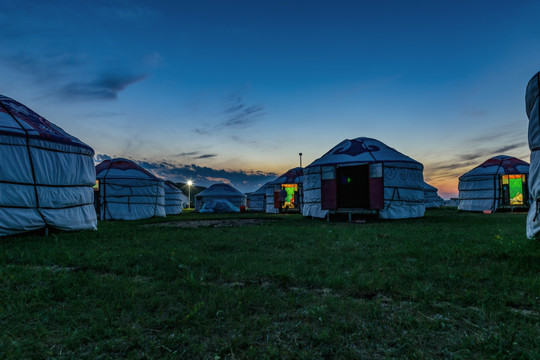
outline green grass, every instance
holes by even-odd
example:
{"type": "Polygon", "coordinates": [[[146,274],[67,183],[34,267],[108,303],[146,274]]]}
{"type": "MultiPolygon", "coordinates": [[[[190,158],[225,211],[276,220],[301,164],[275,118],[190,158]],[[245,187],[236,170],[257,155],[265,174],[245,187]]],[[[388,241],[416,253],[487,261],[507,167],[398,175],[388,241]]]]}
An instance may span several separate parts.
{"type": "Polygon", "coordinates": [[[0,359],[105,359],[118,358],[141,359],[431,359],[540,359],[540,242],[525,238],[525,214],[499,213],[489,215],[442,210],[427,211],[425,218],[399,221],[373,221],[362,224],[341,222],[329,223],[296,215],[276,215],[248,214],[224,216],[188,213],[163,219],[127,222],[99,222],[99,232],[57,233],[48,237],[32,236],[0,238],[0,359]],[[164,222],[224,218],[255,218],[269,221],[248,226],[187,228],[140,225],[164,222]]]}

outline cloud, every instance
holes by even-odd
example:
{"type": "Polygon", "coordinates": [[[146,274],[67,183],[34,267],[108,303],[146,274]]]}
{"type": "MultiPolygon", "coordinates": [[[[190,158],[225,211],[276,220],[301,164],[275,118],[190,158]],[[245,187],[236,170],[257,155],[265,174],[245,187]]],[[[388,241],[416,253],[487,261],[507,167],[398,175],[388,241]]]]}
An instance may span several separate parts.
{"type": "MultiPolygon", "coordinates": [[[[185,182],[188,180],[193,180],[195,185],[208,186],[216,182],[225,182],[230,184],[239,190],[245,192],[254,191],[265,183],[276,178],[278,174],[271,172],[218,169],[192,164],[173,164],[172,162],[164,160],[158,161],[148,161],[132,159],[141,166],[164,180],[170,180],[174,182],[185,182]]],[[[101,161],[112,158],[107,154],[99,154],[95,157],[101,161]]]]}
{"type": "Polygon", "coordinates": [[[19,52],[3,56],[3,61],[6,65],[22,74],[29,76],[36,82],[41,83],[53,81],[57,81],[67,76],[68,72],[84,64],[83,57],[71,54],[64,53],[49,55],[51,54],[39,54],[39,56],[25,52],[19,52]]]}
{"type": "Polygon", "coordinates": [[[60,89],[59,94],[67,98],[86,99],[109,100],[114,100],[118,98],[118,94],[129,86],[145,79],[148,76],[144,74],[127,74],[116,73],[99,76],[96,80],[89,82],[73,82],[66,84],[60,89]]]}
{"type": "Polygon", "coordinates": [[[205,124],[201,127],[194,129],[194,132],[201,135],[208,135],[226,129],[235,129],[235,130],[249,126],[256,122],[267,113],[264,112],[264,106],[260,104],[252,104],[250,105],[246,104],[241,95],[233,94],[226,99],[224,109],[220,114],[224,119],[214,124],[205,124]]]}
{"type": "Polygon", "coordinates": [[[215,157],[219,155],[215,154],[204,154],[198,155],[201,153],[198,151],[193,151],[189,152],[185,152],[174,155],[177,157],[187,158],[196,159],[205,159],[215,157]]]}
{"type": "Polygon", "coordinates": [[[101,163],[103,161],[107,160],[111,160],[112,158],[111,156],[104,154],[96,154],[94,157],[94,162],[97,163],[101,163]]]}

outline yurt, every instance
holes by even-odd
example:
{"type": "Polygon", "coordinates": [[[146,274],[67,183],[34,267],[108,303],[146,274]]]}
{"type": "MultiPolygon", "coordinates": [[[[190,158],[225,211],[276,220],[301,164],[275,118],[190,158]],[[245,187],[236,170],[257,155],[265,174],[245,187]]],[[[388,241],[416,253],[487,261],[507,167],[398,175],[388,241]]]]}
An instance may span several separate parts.
{"type": "Polygon", "coordinates": [[[429,184],[425,182],[424,183],[424,201],[425,207],[426,209],[433,208],[438,208],[444,204],[444,200],[438,195],[438,189],[429,184]]]}
{"type": "Polygon", "coordinates": [[[528,206],[528,194],[527,185],[529,170],[529,164],[517,158],[503,155],[500,155],[489,159],[460,177],[458,186],[459,194],[458,210],[471,211],[488,211],[495,212],[500,206],[528,206]]]}
{"type": "Polygon", "coordinates": [[[50,122],[22,104],[10,98],[0,95],[0,236],[9,235],[46,228],[65,230],[97,229],[97,220],[93,205],[93,186],[95,182],[95,172],[93,162],[93,149],[54,124],[50,122]]]}
{"type": "Polygon", "coordinates": [[[276,213],[294,211],[302,212],[303,194],[303,168],[298,167],[289,170],[275,180],[268,183],[265,189],[266,195],[266,213],[276,213]]]}
{"type": "MultiPolygon", "coordinates": [[[[214,200],[221,200],[225,200],[231,204],[236,208],[245,207],[246,205],[246,195],[236,189],[230,185],[223,183],[217,183],[210,186],[206,189],[199,193],[195,197],[195,210],[200,211],[204,204],[214,200]]],[[[215,204],[221,203],[219,201],[215,204]]]]}
{"type": "Polygon", "coordinates": [[[165,200],[164,181],[158,178],[132,161],[124,158],[117,158],[110,160],[106,160],[96,166],[96,177],[98,181],[99,193],[98,207],[101,220],[133,220],[165,216],[165,200]]]}
{"type": "Polygon", "coordinates": [[[186,197],[182,193],[182,191],[177,188],[171,181],[167,180],[164,185],[165,197],[165,211],[166,215],[173,215],[182,213],[183,203],[183,197],[186,197]]]}
{"type": "Polygon", "coordinates": [[[349,140],[344,140],[304,169],[303,188],[303,215],[308,216],[323,218],[332,213],[373,213],[384,219],[396,219],[422,217],[425,211],[423,185],[423,165],[420,163],[375,139],[363,137],[349,140]]]}
{"type": "Polygon", "coordinates": [[[255,212],[264,212],[266,209],[266,186],[270,183],[266,183],[257,190],[252,193],[248,195],[249,205],[249,210],[255,212]]]}
{"type": "Polygon", "coordinates": [[[526,102],[526,112],[529,119],[528,134],[528,142],[531,153],[530,160],[530,167],[528,187],[530,194],[531,203],[527,219],[527,224],[526,231],[529,238],[538,237],[540,230],[540,219],[539,215],[540,209],[539,205],[540,197],[540,105],[539,101],[540,85],[540,72],[531,78],[527,86],[525,98],[526,102]]]}

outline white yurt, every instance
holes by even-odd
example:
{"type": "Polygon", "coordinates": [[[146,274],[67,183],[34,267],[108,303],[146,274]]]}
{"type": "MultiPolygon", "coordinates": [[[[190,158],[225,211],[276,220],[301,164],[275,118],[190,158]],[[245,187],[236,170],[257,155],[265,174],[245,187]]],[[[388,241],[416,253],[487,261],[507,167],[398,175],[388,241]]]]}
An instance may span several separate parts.
{"type": "Polygon", "coordinates": [[[303,196],[303,168],[299,167],[289,170],[275,180],[268,183],[265,188],[266,196],[266,213],[279,213],[285,211],[289,211],[293,210],[301,212],[302,210],[303,196]]]}
{"type": "Polygon", "coordinates": [[[371,138],[360,137],[355,139],[343,141],[304,169],[303,195],[304,193],[303,215],[323,218],[330,213],[354,213],[359,212],[378,213],[379,217],[385,219],[396,219],[422,217],[425,211],[423,185],[423,165],[379,141],[371,138]]]}
{"type": "MultiPolygon", "coordinates": [[[[240,210],[240,207],[245,207],[247,196],[230,185],[223,183],[217,183],[210,186],[206,189],[199,193],[195,197],[195,210],[200,211],[204,204],[214,200],[220,200],[225,200],[240,210]]],[[[217,201],[216,204],[221,203],[217,201]]]]}
{"type": "Polygon", "coordinates": [[[158,178],[132,161],[124,158],[117,158],[110,160],[106,160],[96,166],[96,177],[99,182],[99,202],[98,207],[101,220],[133,220],[165,216],[165,200],[164,181],[158,178]]]}
{"type": "Polygon", "coordinates": [[[437,208],[441,207],[444,203],[444,201],[438,194],[438,189],[431,185],[425,182],[424,183],[424,201],[425,207],[426,209],[431,208],[437,208]]]}
{"type": "Polygon", "coordinates": [[[525,98],[526,100],[526,112],[529,119],[528,134],[528,142],[531,153],[530,160],[530,168],[528,186],[530,194],[530,207],[527,219],[527,236],[530,238],[538,237],[540,230],[540,219],[538,214],[540,211],[539,203],[540,199],[540,105],[539,101],[540,85],[540,72],[531,78],[527,86],[525,98]]]}
{"type": "Polygon", "coordinates": [[[97,229],[97,219],[93,204],[93,187],[95,183],[95,172],[93,162],[93,149],[17,101],[0,94],[0,236],[9,235],[46,228],[65,230],[97,229]]]}
{"type": "Polygon", "coordinates": [[[527,180],[529,172],[529,164],[517,158],[504,155],[500,155],[489,159],[460,177],[458,186],[459,196],[458,210],[471,211],[489,211],[494,212],[501,206],[528,206],[528,199],[527,180]]]}
{"type": "Polygon", "coordinates": [[[166,215],[173,215],[182,213],[183,205],[183,197],[185,197],[180,189],[177,188],[172,182],[167,180],[164,185],[165,197],[165,211],[166,215]]]}
{"type": "Polygon", "coordinates": [[[257,190],[252,193],[248,195],[249,205],[249,210],[255,212],[264,212],[266,209],[266,186],[270,183],[266,183],[257,190]]]}

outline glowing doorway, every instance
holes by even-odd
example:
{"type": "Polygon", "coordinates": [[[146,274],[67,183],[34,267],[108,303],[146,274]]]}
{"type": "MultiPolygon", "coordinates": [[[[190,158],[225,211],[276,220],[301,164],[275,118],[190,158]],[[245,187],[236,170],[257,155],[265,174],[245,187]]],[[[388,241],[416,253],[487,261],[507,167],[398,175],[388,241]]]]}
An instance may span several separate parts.
{"type": "Polygon", "coordinates": [[[525,178],[525,174],[516,174],[512,175],[503,175],[502,179],[503,199],[504,203],[511,205],[523,205],[526,200],[524,194],[526,189],[525,178]]]}

